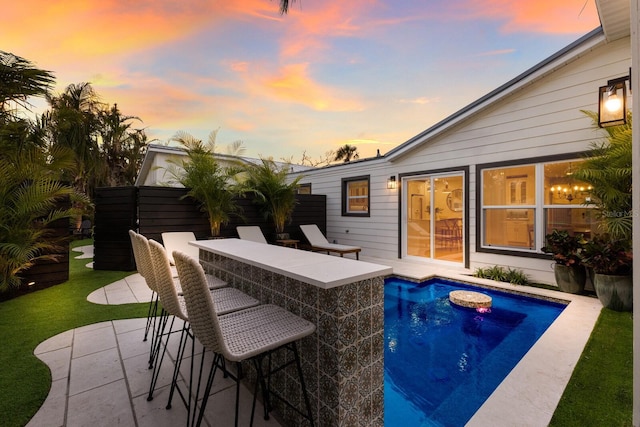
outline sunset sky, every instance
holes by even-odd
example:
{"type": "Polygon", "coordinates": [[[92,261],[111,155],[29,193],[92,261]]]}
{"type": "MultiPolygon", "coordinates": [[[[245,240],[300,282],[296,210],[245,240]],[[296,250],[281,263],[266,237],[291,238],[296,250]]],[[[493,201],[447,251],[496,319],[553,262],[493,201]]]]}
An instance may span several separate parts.
{"type": "Polygon", "coordinates": [[[248,155],[300,160],[303,152],[316,159],[346,143],[356,145],[362,158],[384,153],[504,83],[600,25],[594,0],[295,0],[288,15],[280,16],[277,0],[137,0],[20,0],[4,3],[0,17],[0,50],[14,53],[55,74],[58,93],[71,83],[91,82],[104,103],[117,103],[123,114],[138,116],[149,137],[163,143],[180,130],[205,140],[211,130],[219,129],[217,141],[221,147],[241,139],[248,155]]]}

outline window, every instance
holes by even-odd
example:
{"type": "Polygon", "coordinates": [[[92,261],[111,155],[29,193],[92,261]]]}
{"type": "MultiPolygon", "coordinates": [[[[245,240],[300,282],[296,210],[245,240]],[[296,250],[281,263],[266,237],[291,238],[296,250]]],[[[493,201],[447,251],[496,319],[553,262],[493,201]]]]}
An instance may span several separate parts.
{"type": "Polygon", "coordinates": [[[311,183],[303,183],[305,184],[300,184],[298,185],[296,190],[297,194],[312,194],[311,189],[311,183]]]}
{"type": "Polygon", "coordinates": [[[484,230],[483,246],[524,249],[535,249],[535,236],[534,229],[536,209],[536,196],[535,192],[536,172],[536,165],[523,165],[519,166],[482,170],[482,195],[484,230]]]}
{"type": "Polygon", "coordinates": [[[544,164],[544,222],[546,234],[554,229],[566,230],[573,234],[582,234],[589,238],[597,227],[595,215],[589,206],[592,188],[588,184],[572,179],[573,170],[580,161],[573,161],[569,162],[557,162],[544,164]]]}
{"type": "Polygon", "coordinates": [[[567,230],[573,234],[582,234],[589,237],[596,228],[595,217],[589,204],[591,188],[586,184],[572,179],[572,172],[580,160],[545,162],[499,167],[479,167],[481,179],[481,202],[482,228],[481,247],[486,248],[538,252],[545,235],[554,229],[567,230]]]}
{"type": "Polygon", "coordinates": [[[369,200],[369,176],[362,176],[364,177],[344,178],[342,181],[342,216],[369,216],[369,209],[370,205],[369,200]]]}

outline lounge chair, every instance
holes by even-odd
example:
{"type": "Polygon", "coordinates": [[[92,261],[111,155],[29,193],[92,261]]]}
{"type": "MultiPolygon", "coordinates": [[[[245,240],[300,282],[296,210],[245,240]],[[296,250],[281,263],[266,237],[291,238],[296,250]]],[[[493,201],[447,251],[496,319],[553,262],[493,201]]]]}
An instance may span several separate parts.
{"type": "Polygon", "coordinates": [[[173,251],[179,251],[185,253],[194,258],[198,259],[199,255],[199,250],[196,246],[189,245],[189,241],[195,241],[196,239],[194,232],[161,232],[163,245],[165,248],[171,265],[175,265],[172,255],[173,251]]]}
{"type": "MultiPolygon", "coordinates": [[[[197,240],[193,232],[163,232],[161,234],[164,247],[172,269],[173,277],[177,277],[177,272],[175,268],[175,263],[172,254],[175,250],[186,254],[195,259],[199,259],[199,249],[188,242],[197,240]]],[[[211,290],[226,287],[227,283],[216,276],[209,274],[206,275],[211,290]]]]}
{"type": "Polygon", "coordinates": [[[236,229],[239,237],[243,240],[253,241],[254,242],[268,244],[268,243],[263,234],[259,226],[237,226],[236,229]]]}
{"type": "Polygon", "coordinates": [[[303,233],[310,244],[313,251],[332,253],[339,253],[342,258],[345,253],[355,253],[357,259],[359,259],[359,253],[362,249],[356,246],[352,246],[330,243],[315,224],[310,224],[308,225],[301,225],[300,227],[303,233]]]}

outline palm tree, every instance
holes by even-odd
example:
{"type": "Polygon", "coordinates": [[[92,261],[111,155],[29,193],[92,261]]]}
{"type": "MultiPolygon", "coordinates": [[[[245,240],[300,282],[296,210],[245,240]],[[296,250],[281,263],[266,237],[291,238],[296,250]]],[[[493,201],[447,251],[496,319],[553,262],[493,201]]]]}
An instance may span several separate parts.
{"type": "Polygon", "coordinates": [[[288,176],[290,169],[290,165],[286,164],[280,167],[271,159],[261,159],[260,163],[248,166],[245,171],[245,178],[242,184],[243,191],[253,194],[255,203],[259,206],[266,220],[272,219],[277,234],[283,233],[286,222],[290,220],[293,211],[297,202],[296,195],[298,184],[302,176],[300,175],[288,183],[288,176]]]}
{"type": "Polygon", "coordinates": [[[0,123],[10,118],[16,118],[17,106],[29,111],[30,104],[27,99],[32,96],[43,96],[48,92],[55,81],[53,74],[48,71],[35,68],[32,63],[25,59],[10,53],[5,52],[0,50],[0,123]]]}
{"type": "MultiPolygon", "coordinates": [[[[233,165],[226,167],[221,166],[215,156],[215,147],[217,130],[210,133],[209,138],[206,144],[185,132],[179,132],[172,140],[181,144],[187,152],[187,160],[169,161],[169,165],[166,169],[176,181],[189,190],[184,197],[191,197],[199,202],[201,210],[207,214],[210,226],[211,236],[216,237],[220,235],[220,228],[230,220],[230,216],[239,212],[239,208],[236,202],[237,191],[233,184],[236,176],[242,169],[238,166],[233,165]]],[[[237,151],[242,151],[241,143],[235,143],[231,146],[237,151]]]]}
{"type": "MultiPolygon", "coordinates": [[[[280,13],[283,14],[283,15],[288,13],[289,5],[290,4],[289,0],[280,0],[280,13]]],[[[291,3],[295,2],[295,0],[291,0],[291,3]]]]}
{"type": "Polygon", "coordinates": [[[143,129],[132,129],[132,120],[140,121],[139,117],[122,115],[116,103],[111,108],[99,111],[97,115],[99,124],[98,131],[100,138],[100,152],[102,159],[96,167],[95,180],[93,186],[106,186],[133,185],[138,171],[142,163],[147,145],[147,138],[143,129]]]}
{"type": "Polygon", "coordinates": [[[91,177],[95,175],[96,170],[101,161],[98,140],[98,113],[102,106],[99,102],[97,96],[90,83],[70,84],[63,94],[57,97],[47,96],[51,109],[49,120],[53,143],[68,147],[75,153],[76,163],[76,169],[72,175],[68,177],[78,191],[88,195],[92,194],[93,189],[90,185],[91,177]]]}
{"type": "Polygon", "coordinates": [[[39,259],[56,259],[58,256],[49,254],[58,248],[58,241],[53,238],[47,226],[58,219],[71,217],[73,213],[71,209],[57,208],[57,203],[75,194],[73,188],[59,181],[60,172],[72,166],[72,153],[63,154],[64,148],[55,146],[51,151],[44,151],[34,145],[27,145],[23,149],[4,152],[0,158],[0,217],[2,221],[0,225],[0,292],[20,286],[20,273],[30,267],[39,259]]]}
{"type": "MultiPolygon", "coordinates": [[[[600,215],[605,232],[615,239],[631,240],[633,216],[632,195],[632,115],[629,111],[627,124],[604,128],[608,135],[606,141],[593,143],[585,161],[579,164],[578,169],[572,174],[575,179],[586,182],[592,186],[592,201],[595,205],[600,215]]],[[[593,120],[595,128],[598,122],[598,116],[596,112],[582,111],[593,120]]]]}
{"type": "Polygon", "coordinates": [[[0,201],[0,288],[0,292],[20,286],[20,273],[31,266],[39,259],[53,259],[56,255],[46,255],[56,248],[58,242],[51,237],[47,225],[58,219],[71,216],[71,210],[56,208],[58,202],[74,193],[72,188],[60,181],[61,173],[70,168],[72,161],[68,151],[60,147],[48,147],[44,141],[45,132],[42,122],[33,123],[18,117],[16,105],[29,109],[29,96],[45,96],[54,80],[52,75],[47,71],[37,69],[28,61],[4,52],[0,52],[0,201]]]}
{"type": "Polygon", "coordinates": [[[343,160],[344,162],[348,162],[352,159],[358,159],[359,155],[357,152],[357,147],[349,144],[345,144],[345,145],[339,148],[336,153],[334,160],[337,161],[343,160]]]}

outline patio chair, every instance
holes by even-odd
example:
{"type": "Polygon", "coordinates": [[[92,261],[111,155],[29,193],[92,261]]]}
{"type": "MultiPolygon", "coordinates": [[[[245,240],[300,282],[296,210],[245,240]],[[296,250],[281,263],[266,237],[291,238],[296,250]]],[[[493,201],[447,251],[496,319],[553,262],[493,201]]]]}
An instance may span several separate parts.
{"type": "MultiPolygon", "coordinates": [[[[172,255],[173,251],[180,251],[187,254],[195,259],[199,259],[199,249],[196,247],[189,244],[190,241],[195,241],[196,239],[194,232],[165,232],[161,233],[163,244],[167,254],[171,266],[175,265],[172,255]]],[[[227,286],[227,283],[221,279],[213,275],[207,274],[207,278],[210,289],[215,289],[227,286]]],[[[177,278],[177,273],[173,267],[172,270],[173,277],[177,278]]]]}
{"type": "Polygon", "coordinates": [[[253,241],[254,242],[268,244],[268,243],[263,234],[259,226],[237,226],[236,228],[239,238],[243,240],[253,241]]]}
{"type": "MultiPolygon", "coordinates": [[[[290,404],[292,409],[299,413],[313,425],[313,419],[309,399],[304,382],[296,341],[314,333],[315,329],[314,324],[278,306],[266,304],[224,315],[218,314],[207,293],[204,271],[198,262],[181,253],[177,252],[173,254],[182,284],[192,330],[203,346],[214,353],[214,358],[205,388],[196,426],[201,424],[217,368],[224,369],[224,360],[236,363],[236,375],[226,372],[236,383],[235,425],[238,426],[238,411],[240,383],[243,376],[242,361],[252,361],[257,375],[251,414],[251,425],[253,421],[258,387],[262,389],[264,406],[264,418],[268,420],[271,409],[270,398],[284,399],[276,392],[270,388],[270,375],[291,364],[295,364],[300,381],[306,413],[290,404]],[[263,360],[266,356],[270,362],[280,361],[284,362],[282,366],[273,368],[270,363],[267,372],[263,372],[263,360]],[[270,357],[275,351],[288,349],[293,355],[293,359],[282,357],[270,357]]],[[[196,396],[200,393],[197,387],[196,396]]]]}
{"type": "MultiPolygon", "coordinates": [[[[183,327],[175,365],[172,386],[168,406],[170,406],[171,399],[175,388],[183,354],[186,346],[186,341],[189,336],[189,320],[183,297],[178,294],[175,281],[171,273],[169,259],[163,246],[153,240],[149,240],[148,243],[152,264],[155,272],[157,288],[162,309],[158,323],[152,359],[156,361],[147,399],[149,401],[153,399],[153,394],[162,362],[164,358],[171,333],[175,332],[173,326],[176,317],[183,320],[183,327]],[[164,343],[164,348],[160,354],[163,344],[163,337],[167,337],[164,343]],[[168,332],[165,333],[167,324],[169,324],[168,332]]],[[[259,304],[258,300],[234,288],[223,288],[210,290],[207,285],[208,294],[207,298],[211,299],[216,310],[223,314],[252,307],[259,304]]],[[[179,392],[189,412],[191,392],[186,396],[179,392]]]]}
{"type": "Polygon", "coordinates": [[[145,280],[145,282],[152,292],[151,298],[149,304],[144,336],[143,341],[147,341],[149,329],[152,329],[152,338],[155,327],[155,320],[157,313],[157,308],[158,296],[156,290],[154,273],[150,265],[150,260],[143,256],[138,238],[139,234],[129,229],[129,234],[131,241],[136,267],[138,272],[145,280]]]}
{"type": "Polygon", "coordinates": [[[171,265],[175,265],[172,255],[173,251],[181,251],[197,259],[199,256],[199,250],[196,246],[189,245],[189,242],[197,240],[193,232],[161,232],[162,242],[166,250],[171,265]]]}
{"type": "Polygon", "coordinates": [[[355,253],[357,259],[359,259],[359,253],[362,249],[356,246],[352,246],[330,243],[315,224],[311,224],[307,225],[300,225],[301,230],[310,244],[313,251],[332,253],[338,253],[342,258],[345,253],[355,253]]]}

